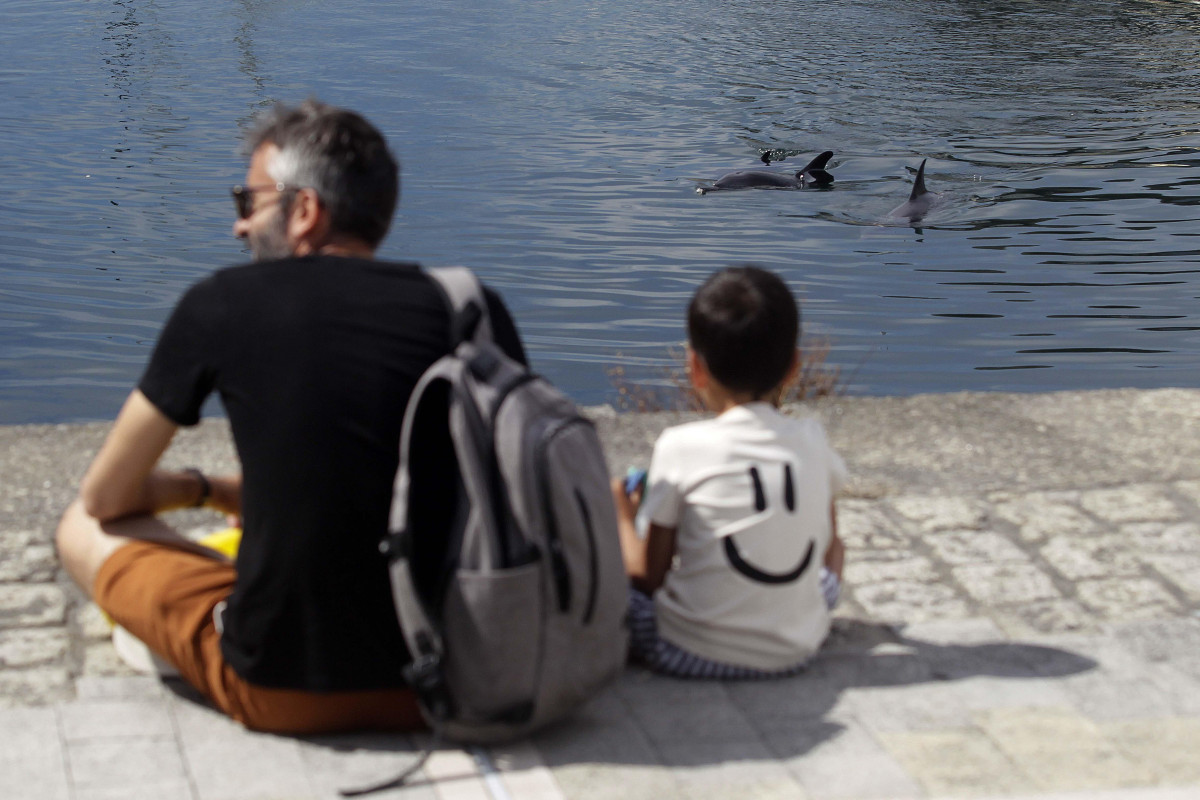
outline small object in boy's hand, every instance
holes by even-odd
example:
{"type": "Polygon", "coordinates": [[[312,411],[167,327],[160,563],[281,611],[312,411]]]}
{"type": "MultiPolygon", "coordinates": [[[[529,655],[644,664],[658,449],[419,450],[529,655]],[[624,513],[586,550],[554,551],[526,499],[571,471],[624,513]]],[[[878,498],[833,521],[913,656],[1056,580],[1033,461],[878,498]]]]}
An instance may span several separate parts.
{"type": "Polygon", "coordinates": [[[636,467],[630,467],[627,471],[625,478],[624,488],[626,495],[631,496],[638,491],[644,491],[647,478],[647,471],[636,467]]]}

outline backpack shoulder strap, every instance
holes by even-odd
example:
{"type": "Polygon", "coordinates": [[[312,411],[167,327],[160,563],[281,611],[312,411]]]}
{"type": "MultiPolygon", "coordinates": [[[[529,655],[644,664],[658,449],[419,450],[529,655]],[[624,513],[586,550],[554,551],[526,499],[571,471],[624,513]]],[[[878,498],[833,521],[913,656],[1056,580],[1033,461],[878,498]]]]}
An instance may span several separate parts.
{"type": "Polygon", "coordinates": [[[451,333],[455,346],[462,341],[474,340],[492,341],[493,337],[486,299],[477,276],[468,267],[441,267],[428,269],[427,274],[433,279],[445,297],[452,316],[451,333]]]}

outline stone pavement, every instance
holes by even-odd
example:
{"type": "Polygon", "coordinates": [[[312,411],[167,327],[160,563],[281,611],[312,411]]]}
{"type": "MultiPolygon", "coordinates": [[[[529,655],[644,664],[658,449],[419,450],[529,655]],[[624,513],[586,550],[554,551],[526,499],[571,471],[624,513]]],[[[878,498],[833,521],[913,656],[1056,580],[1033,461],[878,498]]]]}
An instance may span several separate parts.
{"type": "MultiPolygon", "coordinates": [[[[1107,800],[1200,798],[1200,390],[1119,391],[1032,395],[983,394],[837,399],[796,411],[820,415],[851,468],[852,482],[837,508],[848,555],[845,593],[832,638],[808,671],[790,680],[756,683],[682,682],[633,669],[570,721],[515,745],[466,751],[446,747],[435,753],[415,785],[374,795],[380,798],[843,798],[1091,798],[1107,800]]],[[[102,619],[65,580],[51,547],[54,526],[108,425],[0,427],[0,713],[0,798],[187,798],[195,800],[335,797],[337,788],[385,776],[406,764],[424,737],[369,735],[299,739],[247,733],[209,710],[182,688],[131,672],[115,655],[102,619]]],[[[674,414],[617,416],[596,412],[614,471],[645,461],[658,430],[683,418],[674,414]]],[[[234,465],[225,424],[209,421],[179,437],[168,459],[216,471],[234,465]]],[[[179,513],[183,528],[202,532],[220,525],[210,514],[179,513]]]]}

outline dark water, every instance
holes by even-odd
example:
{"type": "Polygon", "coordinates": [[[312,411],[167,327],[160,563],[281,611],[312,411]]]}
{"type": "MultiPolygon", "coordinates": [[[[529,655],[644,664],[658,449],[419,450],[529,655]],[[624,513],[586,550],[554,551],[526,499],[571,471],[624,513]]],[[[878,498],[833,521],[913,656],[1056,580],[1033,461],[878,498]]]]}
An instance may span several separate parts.
{"type": "Polygon", "coordinates": [[[109,418],[137,378],[162,321],[183,288],[217,267],[242,259],[226,188],[242,178],[236,129],[262,107],[311,95],[361,110],[386,132],[405,165],[401,209],[382,255],[476,266],[510,301],[538,368],[589,404],[613,397],[606,368],[623,362],[634,377],[653,380],[682,336],[682,310],[692,290],[713,268],[753,261],[781,271],[802,297],[808,335],[827,339],[855,394],[1200,385],[1200,6],[1190,2],[762,1],[365,3],[272,0],[0,2],[0,423],[109,418]],[[794,154],[776,168],[797,168],[814,153],[832,148],[837,182],[827,191],[694,194],[697,182],[751,166],[766,148],[794,154]],[[927,184],[944,198],[919,227],[878,223],[908,194],[913,169],[928,156],[927,184]]]}

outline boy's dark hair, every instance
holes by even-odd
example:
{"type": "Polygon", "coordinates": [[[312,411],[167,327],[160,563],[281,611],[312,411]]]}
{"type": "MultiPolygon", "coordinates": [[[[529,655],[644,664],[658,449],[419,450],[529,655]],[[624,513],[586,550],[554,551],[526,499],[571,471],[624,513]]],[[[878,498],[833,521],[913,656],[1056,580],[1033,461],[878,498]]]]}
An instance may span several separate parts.
{"type": "Polygon", "coordinates": [[[292,186],[313,188],[330,213],[332,229],[337,233],[355,236],[374,248],[382,241],[390,225],[399,194],[399,166],[378,129],[357,113],[311,99],[295,107],[280,105],[258,119],[246,139],[248,155],[264,144],[273,143],[280,152],[267,171],[275,180],[292,186]]]}
{"type": "Polygon", "coordinates": [[[774,273],[752,265],[744,265],[720,270],[708,278],[697,290],[689,305],[687,317],[688,334],[691,347],[699,355],[714,378],[725,387],[736,392],[749,392],[756,398],[764,397],[782,382],[791,367],[799,333],[799,313],[795,300],[785,283],[774,273]]]}

